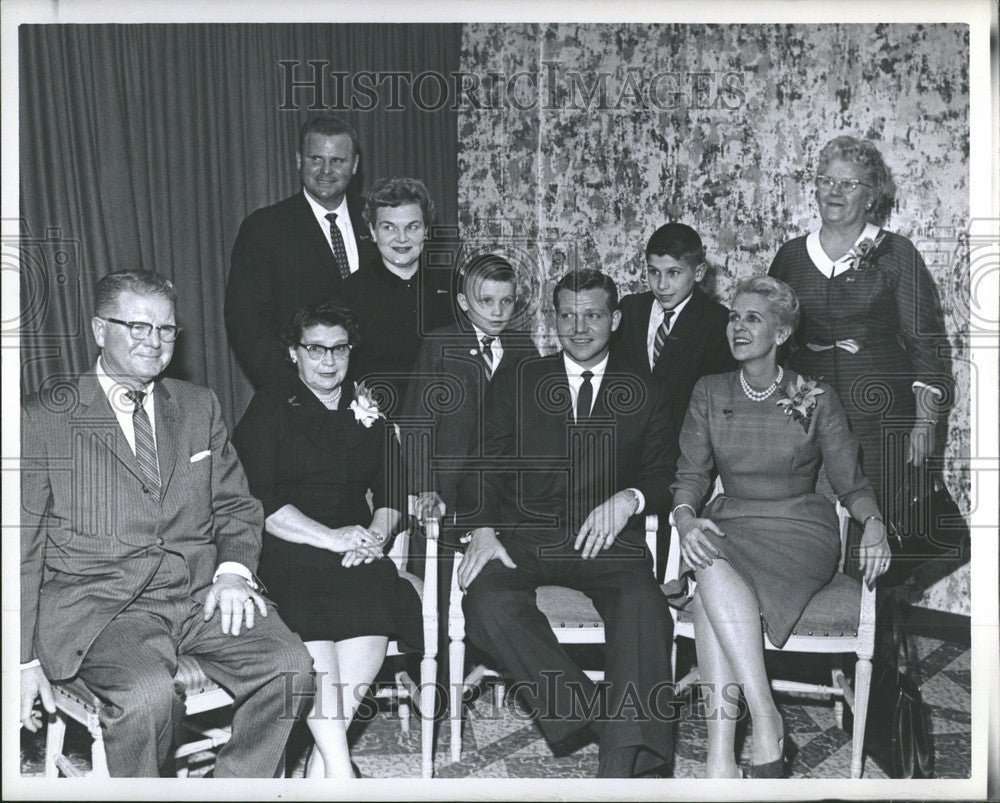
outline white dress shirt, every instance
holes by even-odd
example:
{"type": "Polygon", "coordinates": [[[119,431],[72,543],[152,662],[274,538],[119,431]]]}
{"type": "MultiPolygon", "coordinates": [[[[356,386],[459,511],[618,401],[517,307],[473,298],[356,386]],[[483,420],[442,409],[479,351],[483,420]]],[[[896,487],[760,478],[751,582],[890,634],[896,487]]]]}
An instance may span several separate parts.
{"type": "MultiPolygon", "coordinates": [[[[103,360],[99,356],[95,368],[95,373],[99,383],[106,396],[118,423],[134,455],[135,453],[135,439],[133,419],[134,404],[125,394],[132,389],[120,384],[108,375],[103,366],[103,360]]],[[[140,390],[145,393],[142,406],[148,416],[153,434],[154,446],[156,442],[155,407],[155,383],[150,382],[140,390]]]]}
{"type": "Polygon", "coordinates": [[[359,255],[345,195],[340,205],[335,210],[328,210],[318,203],[307,191],[303,190],[305,196],[321,229],[326,240],[332,251],[333,247],[330,230],[330,222],[325,218],[331,211],[337,214],[336,224],[341,231],[351,274],[359,270],[359,255]]]}
{"type": "Polygon", "coordinates": [[[495,372],[503,357],[504,350],[499,336],[494,336],[488,335],[478,327],[473,324],[473,327],[479,349],[485,363],[485,355],[482,348],[482,342],[485,337],[491,337],[492,339],[490,346],[492,357],[490,368],[491,374],[495,372]]]}
{"type": "MultiPolygon", "coordinates": [[[[661,304],[654,298],[650,314],[647,332],[647,355],[651,370],[655,367],[654,356],[654,347],[656,335],[665,317],[665,312],[661,304]]],[[[691,293],[681,302],[672,309],[673,314],[667,330],[667,335],[674,328],[681,312],[689,302],[693,294],[693,288],[691,293]]]]}

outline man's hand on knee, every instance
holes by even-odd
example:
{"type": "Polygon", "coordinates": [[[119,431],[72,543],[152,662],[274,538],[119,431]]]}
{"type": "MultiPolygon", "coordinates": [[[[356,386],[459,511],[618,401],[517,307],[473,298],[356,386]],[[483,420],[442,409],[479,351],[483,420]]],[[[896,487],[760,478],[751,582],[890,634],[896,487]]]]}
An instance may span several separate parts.
{"type": "Polygon", "coordinates": [[[484,567],[490,560],[497,559],[510,569],[517,569],[516,565],[503,546],[492,528],[479,528],[471,533],[471,537],[458,570],[459,587],[465,592],[484,567]]]}
{"type": "Polygon", "coordinates": [[[574,543],[574,549],[581,552],[581,557],[585,559],[597,556],[600,551],[609,549],[626,525],[629,519],[637,510],[638,502],[633,494],[625,491],[615,494],[591,511],[581,528],[574,543]]]}
{"type": "Polygon", "coordinates": [[[53,693],[50,682],[39,665],[32,665],[21,670],[21,726],[32,732],[36,732],[41,726],[43,718],[41,712],[35,708],[35,701],[40,698],[45,711],[50,714],[55,713],[56,709],[53,693]]]}
{"type": "Polygon", "coordinates": [[[254,627],[255,607],[263,617],[267,617],[267,608],[263,597],[252,589],[245,579],[236,574],[226,572],[219,575],[207,595],[204,606],[204,621],[210,621],[217,607],[220,611],[222,633],[238,636],[244,623],[248,629],[254,627]]]}

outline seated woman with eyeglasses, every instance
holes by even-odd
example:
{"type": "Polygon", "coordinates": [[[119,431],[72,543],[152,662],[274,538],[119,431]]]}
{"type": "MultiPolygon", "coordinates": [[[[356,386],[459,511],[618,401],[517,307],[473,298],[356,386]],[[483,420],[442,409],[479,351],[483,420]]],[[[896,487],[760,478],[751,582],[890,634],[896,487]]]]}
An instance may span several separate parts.
{"type": "Polygon", "coordinates": [[[259,573],[286,624],[301,637],[314,660],[318,692],[307,722],[317,745],[307,764],[306,777],[353,777],[346,732],[356,710],[384,660],[389,638],[418,650],[422,645],[421,603],[412,585],[401,578],[383,550],[398,527],[406,503],[400,482],[393,479],[398,465],[397,445],[391,429],[363,389],[344,387],[357,329],[348,308],[325,303],[298,311],[285,331],[283,343],[298,374],[297,384],[258,391],[234,432],[233,441],[248,478],[251,492],[262,501],[266,518],[259,573]],[[372,490],[374,514],[365,496],[372,490]]]}
{"type": "MultiPolygon", "coordinates": [[[[939,423],[953,394],[947,337],[935,285],[916,246],[906,237],[883,229],[895,202],[896,187],[890,170],[874,142],[841,135],[828,142],[819,153],[814,193],[822,225],[809,235],[793,238],[779,248],[768,274],[790,285],[801,302],[803,317],[790,367],[802,374],[830,382],[843,402],[853,433],[860,440],[863,471],[873,484],[886,522],[897,521],[911,498],[909,478],[935,450],[939,423]]],[[[861,530],[852,523],[850,548],[857,545],[861,530]]],[[[909,561],[899,561],[902,573],[909,561]]]]}

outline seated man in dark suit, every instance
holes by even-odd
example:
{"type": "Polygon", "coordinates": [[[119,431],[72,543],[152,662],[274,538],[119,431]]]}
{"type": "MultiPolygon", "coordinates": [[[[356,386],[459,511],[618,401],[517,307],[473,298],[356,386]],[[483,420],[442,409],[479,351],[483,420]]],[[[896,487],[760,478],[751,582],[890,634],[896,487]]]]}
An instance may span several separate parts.
{"type": "Polygon", "coordinates": [[[79,678],[104,702],[100,712],[109,772],[114,776],[156,777],[164,766],[184,707],[173,685],[178,653],[196,655],[206,674],[234,697],[233,736],[219,751],[214,771],[216,777],[270,777],[276,773],[300,697],[289,685],[290,673],[310,673],[313,663],[301,640],[289,631],[253,579],[262,543],[263,516],[227,435],[218,400],[210,390],[182,381],[157,378],[170,363],[177,334],[174,285],[156,273],[137,271],[108,274],[97,284],[92,331],[101,352],[93,369],[73,380],[68,402],[52,393],[31,395],[22,412],[21,651],[21,722],[28,730],[37,730],[41,717],[33,708],[37,696],[53,712],[51,682],[79,678]]]}
{"type": "MultiPolygon", "coordinates": [[[[644,376],[657,377],[668,385],[673,408],[675,430],[680,432],[694,386],[701,377],[708,374],[727,372],[736,368],[727,340],[728,309],[708,296],[697,284],[704,279],[707,267],[701,238],[693,228],[681,223],[668,223],[658,228],[649,239],[645,253],[649,291],[626,296],[621,301],[622,323],[613,340],[612,350],[641,369],[644,376]]],[[[665,566],[669,543],[669,524],[664,517],[658,535],[657,576],[661,576],[665,566]]]]}
{"type": "MultiPolygon", "coordinates": [[[[516,370],[501,370],[491,383],[486,403],[482,460],[467,464],[482,476],[483,494],[459,573],[466,596],[467,633],[474,644],[499,660],[521,688],[548,741],[559,748],[579,740],[582,729],[591,724],[600,742],[598,777],[628,777],[667,763],[672,751],[670,664],[671,622],[643,537],[643,514],[667,511],[677,452],[677,437],[665,388],[653,379],[645,383],[625,362],[609,356],[608,343],[620,320],[615,283],[599,271],[587,270],[563,276],[553,293],[562,354],[526,361],[516,370]],[[536,587],[550,583],[580,589],[592,599],[606,626],[606,698],[588,710],[599,691],[559,644],[535,600],[536,587]]],[[[471,507],[463,498],[460,511],[471,507]]]]}
{"type": "Polygon", "coordinates": [[[246,374],[256,388],[273,381],[294,378],[279,337],[293,314],[304,306],[337,297],[345,280],[378,253],[361,216],[360,203],[346,193],[359,165],[360,151],[357,133],[350,125],[335,117],[324,115],[307,121],[301,128],[295,164],[302,184],[302,191],[273,205],[256,210],[243,221],[233,247],[225,301],[225,321],[230,344],[246,374]]]}

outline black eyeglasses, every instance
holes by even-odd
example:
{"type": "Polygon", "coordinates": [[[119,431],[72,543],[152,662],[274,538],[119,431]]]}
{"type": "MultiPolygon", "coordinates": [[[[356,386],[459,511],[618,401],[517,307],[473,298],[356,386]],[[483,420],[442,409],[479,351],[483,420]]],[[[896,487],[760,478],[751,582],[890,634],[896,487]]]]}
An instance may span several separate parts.
{"type": "Polygon", "coordinates": [[[125,326],[129,329],[131,336],[136,340],[143,340],[147,339],[155,328],[159,334],[160,338],[163,342],[174,342],[182,330],[181,327],[174,325],[165,325],[155,326],[151,323],[139,321],[126,321],[109,317],[102,319],[110,322],[125,326]]]}
{"type": "Polygon", "coordinates": [[[816,186],[825,191],[831,190],[835,187],[844,192],[852,192],[860,186],[871,187],[871,185],[854,178],[839,179],[829,176],[820,174],[816,176],[815,181],[816,186]]]}
{"type": "Polygon", "coordinates": [[[348,358],[353,347],[352,344],[339,344],[332,346],[325,346],[318,344],[306,344],[300,342],[298,345],[306,351],[310,359],[317,361],[321,360],[327,352],[331,353],[336,360],[344,361],[348,358]]]}

